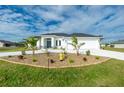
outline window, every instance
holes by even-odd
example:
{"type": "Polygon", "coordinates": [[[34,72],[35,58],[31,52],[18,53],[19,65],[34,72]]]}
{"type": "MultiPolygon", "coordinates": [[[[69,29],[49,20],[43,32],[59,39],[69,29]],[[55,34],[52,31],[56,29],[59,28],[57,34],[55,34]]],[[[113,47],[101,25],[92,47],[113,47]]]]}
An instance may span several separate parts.
{"type": "Polygon", "coordinates": [[[59,46],[61,46],[61,40],[59,40],[59,46]]]}
{"type": "Polygon", "coordinates": [[[58,46],[58,40],[56,40],[56,46],[58,46]]]}
{"type": "Polygon", "coordinates": [[[56,40],[56,46],[61,46],[61,40],[56,40]]]}

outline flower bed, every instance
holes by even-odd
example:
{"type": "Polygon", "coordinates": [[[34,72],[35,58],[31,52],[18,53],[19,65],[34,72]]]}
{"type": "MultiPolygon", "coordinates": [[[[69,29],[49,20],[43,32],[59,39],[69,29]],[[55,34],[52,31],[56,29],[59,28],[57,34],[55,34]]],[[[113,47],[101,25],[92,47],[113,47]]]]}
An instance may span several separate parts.
{"type": "Polygon", "coordinates": [[[1,59],[8,60],[10,62],[20,64],[30,65],[33,66],[49,68],[57,68],[72,67],[76,67],[89,65],[101,63],[106,61],[110,58],[102,57],[90,56],[85,55],[81,55],[77,56],[76,54],[66,54],[64,60],[62,61],[59,60],[59,54],[55,53],[50,53],[49,55],[47,54],[36,54],[33,58],[33,55],[23,55],[23,57],[21,56],[12,56],[4,57],[1,59]]]}

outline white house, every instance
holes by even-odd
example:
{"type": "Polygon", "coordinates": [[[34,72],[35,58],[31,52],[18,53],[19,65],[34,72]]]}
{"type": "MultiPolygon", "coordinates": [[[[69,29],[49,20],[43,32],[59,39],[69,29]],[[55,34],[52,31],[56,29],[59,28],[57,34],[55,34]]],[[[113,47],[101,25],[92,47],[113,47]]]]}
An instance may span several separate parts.
{"type": "Polygon", "coordinates": [[[90,34],[78,33],[69,34],[61,33],[45,33],[47,34],[42,34],[39,38],[38,42],[37,43],[37,48],[40,48],[38,49],[43,48],[65,48],[67,50],[71,50],[75,48],[70,44],[68,44],[72,42],[71,38],[74,34],[77,38],[79,43],[86,43],[79,49],[100,49],[100,44],[101,36],[89,35],[90,34]]]}
{"type": "Polygon", "coordinates": [[[116,41],[111,44],[115,47],[113,48],[124,48],[124,40],[118,40],[120,41],[116,41]]]}

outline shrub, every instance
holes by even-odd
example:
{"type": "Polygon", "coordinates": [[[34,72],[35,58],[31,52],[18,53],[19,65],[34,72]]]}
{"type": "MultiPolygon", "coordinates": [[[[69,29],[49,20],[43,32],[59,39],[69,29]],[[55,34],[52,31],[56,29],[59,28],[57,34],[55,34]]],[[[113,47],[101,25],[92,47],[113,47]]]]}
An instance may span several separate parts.
{"type": "Polygon", "coordinates": [[[95,57],[97,60],[101,58],[98,56],[95,57]]]}
{"type": "Polygon", "coordinates": [[[109,46],[108,42],[107,44],[106,42],[105,47],[109,46]]]}
{"type": "Polygon", "coordinates": [[[87,50],[86,53],[87,56],[91,55],[90,54],[90,50],[87,50]]]}
{"type": "Polygon", "coordinates": [[[53,47],[53,49],[57,49],[57,47],[53,47]]]}
{"type": "Polygon", "coordinates": [[[56,62],[52,59],[50,59],[50,63],[53,63],[56,62]]]}
{"type": "Polygon", "coordinates": [[[87,58],[85,57],[82,59],[85,61],[87,61],[87,58]]]}
{"type": "Polygon", "coordinates": [[[67,52],[65,48],[60,48],[62,49],[64,54],[67,54],[67,52]]]}
{"type": "Polygon", "coordinates": [[[111,44],[110,47],[114,48],[114,45],[111,44]]]}
{"type": "Polygon", "coordinates": [[[9,55],[8,58],[9,56],[9,58],[13,56],[9,55]]]}
{"type": "Polygon", "coordinates": [[[24,59],[24,56],[23,55],[19,55],[18,58],[20,59],[24,59]]]}
{"type": "Polygon", "coordinates": [[[37,59],[35,58],[32,59],[33,62],[37,62],[37,59]]]}
{"type": "Polygon", "coordinates": [[[24,50],[22,51],[21,52],[22,55],[26,55],[25,51],[24,50]]]}
{"type": "Polygon", "coordinates": [[[69,59],[68,62],[70,63],[74,63],[74,60],[73,59],[69,59]]]}

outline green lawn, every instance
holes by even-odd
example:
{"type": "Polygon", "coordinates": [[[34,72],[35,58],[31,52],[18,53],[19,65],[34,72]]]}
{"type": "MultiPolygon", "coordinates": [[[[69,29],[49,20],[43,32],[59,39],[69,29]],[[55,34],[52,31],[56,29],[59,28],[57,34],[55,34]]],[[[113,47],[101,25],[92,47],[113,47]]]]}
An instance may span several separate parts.
{"type": "Polygon", "coordinates": [[[6,62],[0,61],[0,86],[24,86],[48,86],[46,87],[52,86],[56,87],[57,86],[65,86],[63,87],[69,86],[67,87],[76,86],[124,86],[124,61],[117,60],[113,59],[110,60],[104,63],[90,66],[78,68],[73,68],[55,69],[50,69],[48,72],[48,69],[43,68],[39,68],[27,66],[14,64],[6,62]]]}
{"type": "Polygon", "coordinates": [[[23,47],[14,47],[16,48],[12,47],[2,47],[4,48],[0,48],[0,52],[9,52],[20,51],[24,49],[23,47]]]}
{"type": "Polygon", "coordinates": [[[104,50],[109,50],[113,51],[124,52],[124,48],[115,48],[109,47],[105,47],[104,50]]]}

